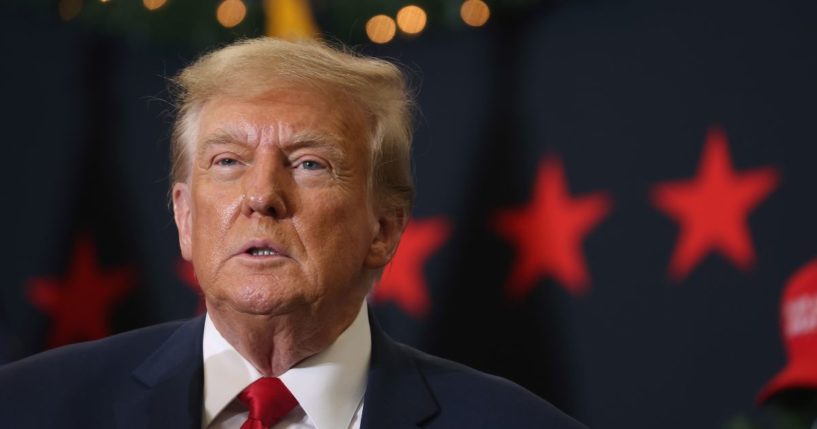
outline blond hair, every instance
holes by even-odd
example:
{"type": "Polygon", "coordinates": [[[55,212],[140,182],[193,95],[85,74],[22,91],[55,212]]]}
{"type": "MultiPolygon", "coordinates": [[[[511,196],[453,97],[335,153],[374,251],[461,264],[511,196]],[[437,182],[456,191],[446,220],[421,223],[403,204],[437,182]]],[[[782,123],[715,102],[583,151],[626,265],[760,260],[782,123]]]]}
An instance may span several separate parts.
{"type": "Polygon", "coordinates": [[[177,114],[171,141],[171,184],[186,181],[190,173],[192,150],[195,146],[199,115],[205,102],[215,97],[228,96],[253,98],[283,85],[310,86],[321,90],[340,91],[361,107],[371,118],[369,149],[371,170],[368,178],[378,205],[386,209],[401,209],[407,215],[414,198],[414,187],[411,172],[411,101],[403,73],[393,64],[383,60],[362,56],[332,47],[323,42],[306,40],[300,41],[287,41],[265,37],[237,42],[207,54],[186,68],[175,78],[177,114]]]}

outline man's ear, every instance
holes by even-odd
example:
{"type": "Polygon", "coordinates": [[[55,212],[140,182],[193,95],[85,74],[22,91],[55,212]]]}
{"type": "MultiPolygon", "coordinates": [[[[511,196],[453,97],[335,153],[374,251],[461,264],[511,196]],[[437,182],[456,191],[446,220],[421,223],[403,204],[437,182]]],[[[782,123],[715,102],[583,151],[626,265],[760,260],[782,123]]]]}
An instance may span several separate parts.
{"type": "Polygon", "coordinates": [[[187,183],[178,182],[173,185],[172,195],[174,218],[178,230],[180,247],[183,258],[188,261],[192,261],[192,249],[191,200],[190,189],[187,183]]]}
{"type": "Polygon", "coordinates": [[[402,207],[397,209],[385,210],[380,213],[377,219],[376,229],[370,249],[369,253],[365,261],[365,266],[370,269],[376,269],[381,268],[387,264],[393,257],[398,245],[403,232],[408,222],[408,211],[402,207]]]}

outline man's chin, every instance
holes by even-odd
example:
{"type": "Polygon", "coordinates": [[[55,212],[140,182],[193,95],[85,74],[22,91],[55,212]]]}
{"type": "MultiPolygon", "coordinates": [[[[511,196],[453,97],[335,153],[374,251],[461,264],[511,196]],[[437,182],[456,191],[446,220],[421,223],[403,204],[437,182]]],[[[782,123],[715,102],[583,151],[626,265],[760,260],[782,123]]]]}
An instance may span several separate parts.
{"type": "Polygon", "coordinates": [[[305,300],[299,296],[288,296],[279,292],[271,294],[254,292],[256,293],[233,294],[234,296],[229,295],[217,300],[207,300],[207,308],[209,312],[218,312],[225,316],[229,315],[236,316],[240,315],[273,317],[292,313],[305,306],[305,300]]]}

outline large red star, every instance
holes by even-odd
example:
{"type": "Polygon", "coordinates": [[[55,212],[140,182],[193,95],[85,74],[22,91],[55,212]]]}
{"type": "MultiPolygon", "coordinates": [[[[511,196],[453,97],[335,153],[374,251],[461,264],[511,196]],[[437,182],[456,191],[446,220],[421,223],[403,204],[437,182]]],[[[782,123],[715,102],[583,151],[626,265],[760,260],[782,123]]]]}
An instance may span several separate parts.
{"type": "Polygon", "coordinates": [[[199,299],[196,310],[197,315],[204,313],[206,311],[206,307],[202,291],[199,283],[196,277],[193,265],[188,260],[180,259],[177,264],[176,270],[178,276],[189,288],[195,292],[199,299]]]}
{"type": "Polygon", "coordinates": [[[720,127],[711,127],[708,132],[696,178],[665,183],[654,186],[651,197],[653,204],[667,215],[679,222],[681,230],[669,267],[669,276],[676,281],[682,281],[705,256],[712,252],[718,252],[742,270],[747,270],[754,265],[755,255],[747,219],[749,212],[761,203],[776,187],[779,181],[779,173],[769,166],[738,173],[732,166],[726,134],[720,127]]]}
{"type": "Polygon", "coordinates": [[[373,297],[376,302],[390,300],[395,302],[408,314],[416,318],[420,318],[426,315],[430,306],[430,300],[423,270],[425,263],[431,254],[435,251],[446,241],[450,234],[450,227],[448,221],[440,217],[435,217],[422,220],[414,220],[410,221],[404,232],[393,260],[387,265],[379,282],[375,287],[373,297]]]}
{"type": "Polygon", "coordinates": [[[122,268],[104,271],[97,265],[96,250],[92,241],[85,236],[77,241],[69,271],[63,279],[45,278],[34,279],[29,282],[27,291],[30,302],[40,310],[50,315],[52,322],[47,341],[48,347],[55,347],[78,341],[97,339],[111,334],[110,319],[114,306],[133,286],[133,270],[129,268],[122,268]]]}
{"type": "Polygon", "coordinates": [[[523,208],[504,210],[496,216],[494,226],[500,234],[517,246],[517,257],[507,284],[506,293],[513,299],[521,299],[533,289],[538,279],[547,276],[552,276],[568,291],[575,294],[583,293],[588,289],[590,280],[581,245],[586,236],[612,209],[612,199],[604,191],[573,198],[569,193],[563,165],[560,159],[547,156],[540,164],[531,203],[523,208]]]}

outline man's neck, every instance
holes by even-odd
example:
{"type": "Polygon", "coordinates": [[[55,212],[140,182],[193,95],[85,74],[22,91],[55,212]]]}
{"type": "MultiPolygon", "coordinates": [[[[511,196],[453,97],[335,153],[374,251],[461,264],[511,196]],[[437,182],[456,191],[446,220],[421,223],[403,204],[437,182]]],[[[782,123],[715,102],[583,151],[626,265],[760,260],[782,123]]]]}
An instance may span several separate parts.
{"type": "Polygon", "coordinates": [[[301,361],[328,348],[337,338],[354,320],[360,308],[359,304],[355,306],[349,306],[348,311],[332,312],[331,317],[320,319],[315,314],[327,314],[327,312],[318,312],[296,311],[275,316],[237,313],[232,311],[208,307],[208,313],[219,333],[264,376],[278,376],[301,361]]]}

